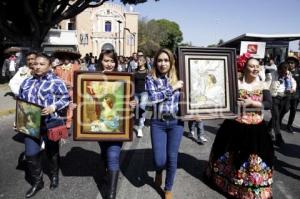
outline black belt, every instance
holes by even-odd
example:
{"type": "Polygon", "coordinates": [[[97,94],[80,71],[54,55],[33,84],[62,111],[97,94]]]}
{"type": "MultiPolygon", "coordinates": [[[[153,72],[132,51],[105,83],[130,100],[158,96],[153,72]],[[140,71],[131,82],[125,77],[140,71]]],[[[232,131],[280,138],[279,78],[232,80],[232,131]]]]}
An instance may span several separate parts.
{"type": "Polygon", "coordinates": [[[164,121],[168,121],[175,120],[176,119],[176,115],[169,113],[163,113],[159,116],[161,116],[160,119],[164,121]]]}

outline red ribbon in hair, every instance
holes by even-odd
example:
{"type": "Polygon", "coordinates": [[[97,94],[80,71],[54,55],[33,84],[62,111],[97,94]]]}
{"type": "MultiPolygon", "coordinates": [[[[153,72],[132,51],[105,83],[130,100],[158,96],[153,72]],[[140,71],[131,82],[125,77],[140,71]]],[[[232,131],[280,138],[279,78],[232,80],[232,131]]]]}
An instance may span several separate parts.
{"type": "Polygon", "coordinates": [[[237,68],[238,72],[242,72],[245,66],[246,61],[250,58],[252,57],[250,53],[245,53],[237,57],[237,68]]]}

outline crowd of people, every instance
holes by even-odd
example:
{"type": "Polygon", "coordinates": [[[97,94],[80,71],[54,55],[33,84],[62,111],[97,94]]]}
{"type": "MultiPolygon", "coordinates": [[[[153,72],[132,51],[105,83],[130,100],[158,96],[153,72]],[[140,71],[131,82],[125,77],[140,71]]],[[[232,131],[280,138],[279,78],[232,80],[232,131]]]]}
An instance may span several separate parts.
{"type": "MultiPolygon", "coordinates": [[[[139,51],[138,53],[134,52],[131,57],[119,56],[117,56],[117,61],[118,59],[117,65],[115,71],[122,72],[135,72],[138,68],[139,57],[141,57],[142,56],[145,60],[145,65],[148,70],[150,70],[153,64],[153,58],[147,57],[149,56],[144,56],[143,52],[139,51]]],[[[99,64],[97,64],[99,61],[97,57],[92,54],[94,53],[88,53],[81,59],[80,60],[81,66],[81,70],[92,71],[100,71],[99,64]]],[[[104,49],[110,49],[110,46],[104,46],[104,49]]]]}
{"type": "MultiPolygon", "coordinates": [[[[172,188],[174,183],[177,167],[178,152],[184,131],[184,121],[180,117],[180,94],[185,83],[179,79],[174,56],[170,50],[164,48],[159,50],[152,59],[145,57],[142,51],[134,53],[131,60],[118,55],[113,48],[106,47],[102,49],[99,58],[88,53],[82,60],[66,55],[58,58],[31,51],[26,54],[26,66],[13,70],[7,70],[12,72],[9,86],[17,98],[42,106],[42,118],[41,139],[39,139],[24,135],[25,155],[23,159],[26,163],[31,186],[25,196],[29,198],[34,196],[38,191],[44,187],[41,150],[45,150],[49,160],[50,174],[50,189],[53,190],[59,186],[59,141],[48,140],[45,128],[47,121],[54,117],[65,117],[66,127],[71,129],[73,110],[76,106],[73,102],[74,71],[80,70],[106,72],[131,72],[135,74],[135,98],[130,103],[131,109],[136,109],[137,123],[137,137],[142,138],[145,124],[147,107],[152,108],[152,116],[150,120],[150,127],[155,175],[154,183],[158,187],[162,187],[163,170],[166,170],[164,190],[164,199],[173,199],[172,188]]],[[[237,58],[239,67],[238,94],[237,103],[241,110],[235,119],[226,119],[220,127],[214,140],[205,174],[207,180],[228,197],[251,199],[258,198],[263,199],[272,198],[273,169],[274,161],[274,145],[279,147],[285,143],[281,133],[282,121],[285,114],[290,111],[287,127],[287,132],[294,133],[293,124],[300,96],[300,80],[299,59],[291,56],[278,66],[269,58],[265,58],[262,63],[249,55],[244,55],[237,58]],[[272,119],[268,121],[263,120],[263,110],[271,110],[272,119]]],[[[98,142],[101,150],[101,159],[105,166],[105,174],[108,178],[107,187],[105,198],[109,199],[116,198],[116,192],[120,167],[119,161],[123,143],[119,141],[110,141],[106,142],[98,142]]],[[[208,140],[205,134],[203,118],[199,115],[192,120],[188,121],[189,130],[188,135],[200,144],[205,144],[208,140]]],[[[5,71],[13,65],[9,62],[16,60],[12,56],[8,61],[5,71]]],[[[89,89],[90,94],[95,93],[89,89]]]]}

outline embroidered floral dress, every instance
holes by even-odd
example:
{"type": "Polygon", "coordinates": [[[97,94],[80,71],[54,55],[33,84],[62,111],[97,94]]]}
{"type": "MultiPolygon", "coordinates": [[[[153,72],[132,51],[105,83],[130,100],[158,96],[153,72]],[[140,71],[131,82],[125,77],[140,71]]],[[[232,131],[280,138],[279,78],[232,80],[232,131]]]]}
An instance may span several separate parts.
{"type": "MultiPolygon", "coordinates": [[[[272,198],[272,191],[271,186],[272,184],[274,151],[272,141],[267,129],[266,123],[263,119],[263,111],[261,108],[247,109],[240,107],[240,111],[238,117],[233,120],[225,120],[219,129],[212,147],[206,175],[213,184],[216,187],[230,197],[234,198],[251,199],[265,199],[272,198]]],[[[268,91],[262,89],[262,82],[258,82],[250,85],[248,85],[243,81],[239,81],[239,97],[244,99],[248,97],[255,101],[263,102],[266,98],[262,95],[271,95],[268,91]]]]}

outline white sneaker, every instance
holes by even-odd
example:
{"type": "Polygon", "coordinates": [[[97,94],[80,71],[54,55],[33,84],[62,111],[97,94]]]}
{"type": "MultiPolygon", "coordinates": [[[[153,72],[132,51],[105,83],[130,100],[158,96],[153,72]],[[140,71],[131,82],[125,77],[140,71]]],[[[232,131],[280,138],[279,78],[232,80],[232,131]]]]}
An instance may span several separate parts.
{"type": "Polygon", "coordinates": [[[137,131],[137,137],[141,138],[142,136],[143,138],[143,133],[142,128],[138,128],[137,131]]]}
{"type": "Polygon", "coordinates": [[[193,138],[195,134],[195,132],[193,130],[189,132],[188,135],[189,138],[193,138]]]}
{"type": "Polygon", "coordinates": [[[202,142],[207,142],[208,141],[206,137],[205,139],[205,137],[201,135],[202,136],[199,136],[198,140],[202,142]]]}

